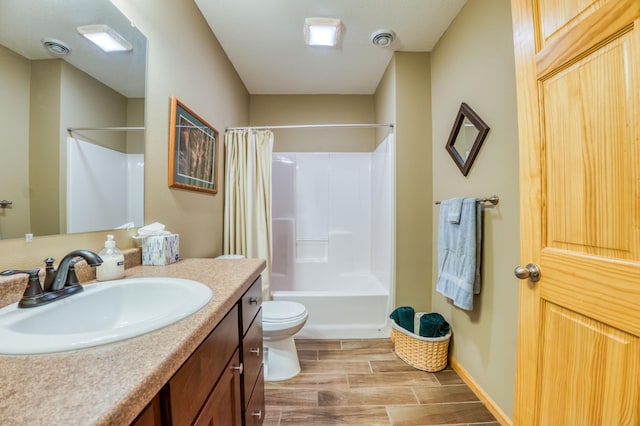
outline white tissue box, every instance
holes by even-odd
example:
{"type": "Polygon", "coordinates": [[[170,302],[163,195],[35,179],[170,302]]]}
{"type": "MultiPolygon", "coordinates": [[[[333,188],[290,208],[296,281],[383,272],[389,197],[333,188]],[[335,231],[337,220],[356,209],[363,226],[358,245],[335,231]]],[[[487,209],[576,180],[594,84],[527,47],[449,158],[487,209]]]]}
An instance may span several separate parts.
{"type": "Polygon", "coordinates": [[[167,265],[179,261],[179,234],[168,234],[170,235],[147,236],[143,238],[142,247],[142,265],[167,265]]]}

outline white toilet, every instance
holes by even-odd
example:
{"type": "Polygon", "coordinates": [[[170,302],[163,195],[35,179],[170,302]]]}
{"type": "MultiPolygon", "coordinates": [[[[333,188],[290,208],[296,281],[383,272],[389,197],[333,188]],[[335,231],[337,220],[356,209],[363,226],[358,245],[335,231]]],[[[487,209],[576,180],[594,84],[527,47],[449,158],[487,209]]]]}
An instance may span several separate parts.
{"type": "MultiPolygon", "coordinates": [[[[300,366],[293,337],[306,323],[308,316],[308,312],[305,306],[297,302],[289,301],[262,301],[262,317],[264,356],[264,369],[265,381],[280,381],[292,378],[299,374],[300,366]]],[[[218,259],[244,259],[243,255],[230,254],[219,256],[218,259]]]]}
{"type": "Polygon", "coordinates": [[[263,301],[262,306],[263,334],[263,344],[265,348],[265,358],[264,362],[265,374],[265,381],[278,381],[290,379],[299,374],[300,366],[293,337],[306,323],[308,316],[307,308],[300,303],[289,301],[263,301]]]}

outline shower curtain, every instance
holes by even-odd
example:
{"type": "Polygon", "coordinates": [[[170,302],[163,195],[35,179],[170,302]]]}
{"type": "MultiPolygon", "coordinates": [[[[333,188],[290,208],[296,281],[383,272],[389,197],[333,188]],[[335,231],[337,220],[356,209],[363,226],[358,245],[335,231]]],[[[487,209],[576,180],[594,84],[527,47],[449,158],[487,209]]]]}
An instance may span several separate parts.
{"type": "Polygon", "coordinates": [[[265,259],[267,264],[266,269],[262,275],[262,288],[263,300],[270,300],[269,288],[272,257],[271,200],[271,171],[274,133],[269,130],[242,129],[227,131],[225,135],[225,194],[224,217],[224,244],[223,249],[225,254],[241,254],[249,258],[258,258],[265,259]]]}

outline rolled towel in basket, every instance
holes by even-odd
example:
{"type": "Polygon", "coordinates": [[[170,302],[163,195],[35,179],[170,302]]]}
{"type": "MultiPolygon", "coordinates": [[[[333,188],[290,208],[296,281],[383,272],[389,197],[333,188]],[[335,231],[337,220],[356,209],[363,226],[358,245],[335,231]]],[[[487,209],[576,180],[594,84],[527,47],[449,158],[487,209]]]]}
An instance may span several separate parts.
{"type": "Polygon", "coordinates": [[[450,327],[448,323],[441,314],[437,313],[426,313],[421,316],[420,319],[419,335],[422,337],[441,337],[445,336],[449,333],[450,327]]]}
{"type": "Polygon", "coordinates": [[[403,328],[412,333],[414,332],[414,319],[415,311],[413,307],[407,306],[403,306],[395,309],[389,316],[397,325],[403,328]]]}

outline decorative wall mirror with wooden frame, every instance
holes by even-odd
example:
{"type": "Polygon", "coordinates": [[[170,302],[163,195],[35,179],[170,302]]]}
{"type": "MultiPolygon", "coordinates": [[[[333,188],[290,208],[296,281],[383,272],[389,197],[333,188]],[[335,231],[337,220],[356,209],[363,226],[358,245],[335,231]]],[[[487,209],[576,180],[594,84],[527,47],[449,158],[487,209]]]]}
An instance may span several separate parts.
{"type": "Polygon", "coordinates": [[[446,146],[447,150],[464,176],[467,176],[470,169],[490,128],[467,104],[463,102],[458,113],[446,146]]]}

